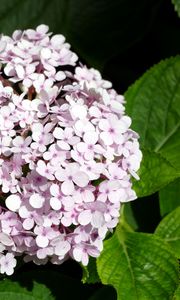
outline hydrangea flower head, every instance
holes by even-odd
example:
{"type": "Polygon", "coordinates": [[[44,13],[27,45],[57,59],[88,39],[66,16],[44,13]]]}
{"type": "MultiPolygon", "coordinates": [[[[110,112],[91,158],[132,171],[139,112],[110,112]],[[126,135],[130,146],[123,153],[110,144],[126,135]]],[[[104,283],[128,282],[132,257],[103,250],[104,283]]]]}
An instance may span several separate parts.
{"type": "Polygon", "coordinates": [[[1,194],[0,211],[0,273],[12,274],[16,263],[16,256],[22,256],[25,262],[32,261],[37,264],[44,264],[50,261],[55,264],[60,264],[69,257],[87,266],[89,256],[98,257],[103,247],[103,241],[108,231],[113,229],[118,222],[121,203],[135,199],[136,195],[132,188],[131,177],[138,179],[137,171],[139,168],[142,155],[139,149],[138,136],[131,128],[131,120],[125,113],[123,96],[117,94],[109,81],[103,80],[99,72],[93,68],[89,69],[80,63],[77,56],[70,48],[63,35],[53,35],[49,33],[47,25],[40,25],[35,30],[15,31],[11,37],[2,35],[0,39],[0,63],[1,67],[0,82],[0,190],[1,194]]]}

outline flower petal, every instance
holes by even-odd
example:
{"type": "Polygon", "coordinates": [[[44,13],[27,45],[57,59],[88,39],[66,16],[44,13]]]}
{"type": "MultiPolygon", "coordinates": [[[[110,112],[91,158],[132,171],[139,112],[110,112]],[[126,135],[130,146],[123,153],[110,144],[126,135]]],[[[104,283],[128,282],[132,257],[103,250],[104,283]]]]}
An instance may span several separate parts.
{"type": "Polygon", "coordinates": [[[37,246],[42,247],[40,248],[44,248],[48,246],[49,242],[48,238],[46,236],[38,235],[36,238],[36,242],[37,246]]]}
{"type": "Polygon", "coordinates": [[[90,210],[85,210],[81,212],[78,217],[78,220],[81,225],[86,225],[90,223],[92,219],[92,214],[90,210]]]}
{"type": "Polygon", "coordinates": [[[35,193],[32,195],[31,196],[29,200],[30,205],[34,208],[37,208],[38,209],[42,207],[45,201],[45,198],[38,194],[39,193],[35,193]]]}
{"type": "Polygon", "coordinates": [[[80,171],[76,173],[75,174],[73,177],[73,179],[74,183],[80,187],[84,187],[87,186],[88,182],[89,184],[89,178],[87,174],[83,172],[80,171]]]}
{"type": "Polygon", "coordinates": [[[8,209],[15,212],[16,211],[20,208],[21,204],[21,200],[20,196],[16,195],[13,194],[13,195],[8,196],[5,201],[6,205],[8,209]]]}
{"type": "Polygon", "coordinates": [[[74,185],[72,181],[71,180],[67,180],[63,182],[61,186],[61,190],[64,195],[71,195],[73,193],[74,189],[74,185]]]}

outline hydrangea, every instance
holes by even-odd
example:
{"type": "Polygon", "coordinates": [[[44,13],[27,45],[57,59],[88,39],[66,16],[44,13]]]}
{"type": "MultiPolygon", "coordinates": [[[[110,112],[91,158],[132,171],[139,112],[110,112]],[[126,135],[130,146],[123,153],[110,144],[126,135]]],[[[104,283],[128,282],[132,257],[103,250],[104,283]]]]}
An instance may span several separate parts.
{"type": "Polygon", "coordinates": [[[53,35],[49,33],[47,25],[40,25],[35,30],[15,31],[11,37],[2,35],[0,39],[0,63],[1,67],[0,82],[0,190],[1,194],[0,211],[0,273],[12,274],[16,263],[16,257],[22,256],[25,262],[32,261],[37,264],[44,264],[50,261],[54,264],[60,264],[69,257],[87,266],[89,256],[98,257],[103,247],[103,242],[108,231],[112,231],[118,222],[121,203],[135,199],[136,195],[132,188],[131,177],[138,179],[137,172],[139,168],[142,155],[139,149],[138,136],[131,128],[131,120],[125,113],[123,96],[117,94],[109,81],[103,80],[99,72],[93,68],[89,69],[80,63],[76,54],[72,52],[63,35],[53,35]]]}

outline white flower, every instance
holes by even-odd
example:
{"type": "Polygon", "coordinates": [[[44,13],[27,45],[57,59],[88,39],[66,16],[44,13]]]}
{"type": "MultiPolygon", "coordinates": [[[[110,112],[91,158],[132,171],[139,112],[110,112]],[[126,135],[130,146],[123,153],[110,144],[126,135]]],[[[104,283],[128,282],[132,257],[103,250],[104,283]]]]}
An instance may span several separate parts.
{"type": "Polygon", "coordinates": [[[4,274],[5,272],[8,275],[12,275],[14,271],[14,269],[16,265],[16,259],[15,259],[13,254],[12,253],[8,253],[5,255],[1,256],[0,261],[0,273],[4,274]]]}

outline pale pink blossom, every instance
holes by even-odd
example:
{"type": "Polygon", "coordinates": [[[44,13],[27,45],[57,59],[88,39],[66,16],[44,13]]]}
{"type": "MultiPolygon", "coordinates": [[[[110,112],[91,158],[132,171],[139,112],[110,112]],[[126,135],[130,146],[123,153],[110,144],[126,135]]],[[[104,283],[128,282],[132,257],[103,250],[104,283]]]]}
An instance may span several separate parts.
{"type": "Polygon", "coordinates": [[[99,192],[100,192],[97,199],[98,199],[98,201],[106,202],[107,200],[107,199],[112,203],[116,203],[122,201],[123,201],[126,196],[126,192],[125,191],[123,187],[122,189],[120,182],[117,180],[115,180],[109,181],[106,180],[101,183],[100,182],[99,188],[99,192]]]}
{"type": "Polygon", "coordinates": [[[20,136],[16,136],[13,140],[13,147],[11,149],[12,152],[17,153],[27,153],[31,152],[31,150],[29,146],[31,144],[32,138],[30,136],[25,139],[24,138],[20,136]]]}
{"type": "Polygon", "coordinates": [[[42,25],[37,26],[36,29],[36,30],[31,29],[27,29],[25,32],[25,34],[28,38],[30,40],[41,40],[47,36],[48,32],[49,29],[47,25],[42,24],[42,25]]]}
{"type": "Polygon", "coordinates": [[[52,142],[53,140],[53,136],[50,132],[52,128],[52,124],[48,123],[44,126],[40,123],[35,123],[37,124],[34,124],[32,129],[33,133],[32,134],[32,138],[34,142],[31,145],[31,146],[33,149],[37,149],[41,152],[43,152],[46,150],[46,146],[52,142]]]}
{"type": "Polygon", "coordinates": [[[66,167],[65,169],[64,169],[60,167],[55,173],[55,177],[61,182],[62,182],[61,188],[62,192],[66,195],[71,195],[73,192],[75,188],[74,185],[75,184],[80,187],[84,187],[88,184],[89,180],[89,178],[87,174],[86,173],[79,170],[79,165],[76,163],[69,163],[66,167]]]}
{"type": "Polygon", "coordinates": [[[119,120],[116,114],[110,114],[107,119],[104,119],[100,120],[99,124],[99,128],[103,131],[100,134],[101,139],[102,139],[106,146],[107,145],[111,145],[114,143],[121,144],[123,141],[123,135],[122,135],[129,127],[131,123],[131,121],[129,117],[124,116],[119,120]]]}
{"type": "Polygon", "coordinates": [[[56,143],[54,143],[49,147],[48,151],[47,151],[43,153],[43,157],[46,161],[50,161],[50,163],[52,166],[59,165],[65,166],[65,161],[67,157],[67,152],[60,149],[56,143]]]}
{"type": "Polygon", "coordinates": [[[73,253],[73,257],[74,257],[76,261],[81,262],[85,267],[88,263],[89,259],[89,255],[93,257],[97,257],[99,256],[99,252],[97,248],[95,246],[89,245],[85,243],[82,242],[82,243],[75,245],[75,246],[72,251],[73,253]]]}
{"type": "Polygon", "coordinates": [[[49,27],[43,24],[34,29],[16,30],[11,37],[1,35],[0,40],[0,63],[1,69],[0,92],[0,189],[2,200],[0,211],[0,273],[11,275],[16,265],[16,257],[22,256],[25,262],[32,261],[38,265],[45,264],[49,261],[55,264],[61,264],[70,257],[86,266],[90,256],[98,257],[103,248],[103,242],[108,232],[112,232],[119,220],[121,203],[136,199],[136,194],[132,187],[131,177],[139,178],[137,173],[142,159],[142,154],[139,148],[138,135],[130,128],[131,119],[125,115],[124,97],[116,92],[109,81],[102,79],[101,74],[93,68],[89,69],[80,63],[77,56],[70,48],[63,35],[54,35],[48,32],[49,27]]]}
{"type": "Polygon", "coordinates": [[[98,144],[95,143],[97,143],[99,138],[99,134],[97,132],[93,131],[87,131],[83,136],[83,142],[79,142],[76,146],[77,150],[82,153],[83,153],[85,160],[93,160],[94,157],[96,153],[102,154],[104,151],[103,147],[98,144]]]}
{"type": "Polygon", "coordinates": [[[105,223],[104,213],[106,210],[106,204],[105,204],[101,202],[97,201],[95,202],[91,202],[84,204],[84,208],[82,212],[81,211],[78,217],[78,220],[81,225],[86,225],[90,223],[91,223],[94,228],[98,228],[103,226],[105,223]]]}
{"type": "Polygon", "coordinates": [[[43,74],[40,74],[38,75],[36,80],[34,80],[33,85],[35,88],[38,94],[39,93],[40,93],[41,90],[46,90],[52,87],[53,84],[53,80],[52,80],[48,78],[47,80],[43,74]]]}
{"type": "Polygon", "coordinates": [[[54,178],[54,168],[49,164],[51,163],[46,164],[43,160],[39,160],[37,163],[37,166],[36,171],[42,176],[50,180],[54,180],[55,176],[54,178]]]}
{"type": "Polygon", "coordinates": [[[61,149],[66,150],[70,150],[70,149],[72,145],[76,145],[80,140],[80,138],[74,135],[73,129],[71,128],[66,128],[63,130],[62,128],[58,127],[56,127],[53,133],[54,136],[57,140],[57,144],[61,149]]]}
{"type": "Polygon", "coordinates": [[[4,274],[4,273],[8,275],[12,275],[14,271],[14,269],[16,265],[16,259],[15,259],[13,254],[12,253],[8,253],[5,255],[0,257],[0,273],[4,274]]]}
{"type": "Polygon", "coordinates": [[[4,154],[2,155],[8,156],[10,155],[12,150],[11,149],[11,144],[12,138],[9,136],[5,136],[1,138],[0,139],[0,154],[4,154]]]}

